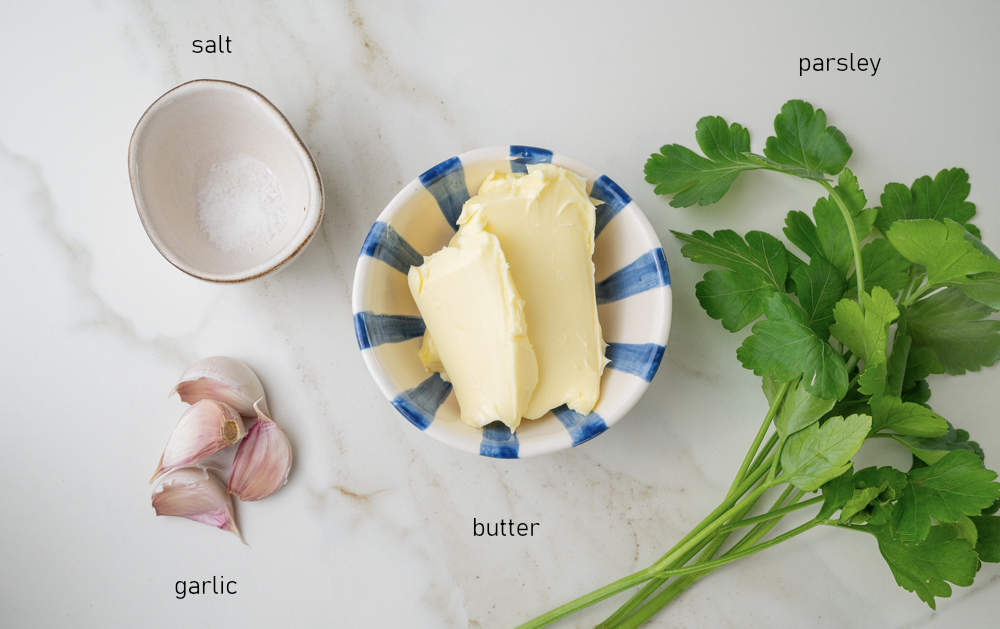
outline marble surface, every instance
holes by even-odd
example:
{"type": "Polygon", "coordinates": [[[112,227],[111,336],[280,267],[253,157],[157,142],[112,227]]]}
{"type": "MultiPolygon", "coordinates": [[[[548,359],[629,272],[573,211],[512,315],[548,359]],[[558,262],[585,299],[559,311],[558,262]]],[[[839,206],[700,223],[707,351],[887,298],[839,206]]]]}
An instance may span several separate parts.
{"type": "MultiPolygon", "coordinates": [[[[869,190],[958,164],[969,170],[985,242],[1000,246],[996,26],[1000,12],[996,3],[788,2],[753,3],[679,2],[381,3],[34,2],[0,8],[0,69],[5,80],[0,109],[0,164],[4,225],[0,261],[4,412],[0,533],[0,617],[4,626],[325,626],[504,627],[648,564],[718,502],[765,408],[756,380],[733,357],[740,340],[706,317],[692,296],[701,269],[683,260],[668,229],[779,229],[785,211],[810,205],[817,191],[803,183],[763,175],[744,178],[725,202],[708,209],[673,210],[642,181],[642,163],[662,142],[691,142],[698,116],[719,113],[749,125],[758,147],[782,101],[802,96],[825,108],[856,149],[852,165],[869,190]],[[634,196],[656,227],[673,267],[675,324],[662,369],[638,407],[611,431],[576,449],[530,460],[495,461],[456,452],[412,429],[387,405],[364,368],[351,328],[349,293],[357,252],[370,223],[396,190],[429,165],[466,149],[507,142],[551,147],[605,171],[634,196]],[[125,159],[130,131],[147,104],[173,85],[197,77],[224,78],[253,86],[281,108],[312,150],[325,181],[327,215],[320,233],[298,261],[278,275],[236,286],[216,286],[187,277],[160,258],[143,233],[130,196],[125,159]],[[268,501],[237,506],[248,547],[225,534],[187,521],[152,516],[146,479],[183,405],[165,394],[186,364],[206,354],[241,356],[257,369],[297,451],[290,485],[268,501]],[[853,53],[883,57],[877,77],[837,74],[798,77],[798,57],[853,53]],[[535,538],[473,539],[472,516],[541,522],[535,538]],[[238,596],[174,599],[175,580],[237,577],[238,596]],[[189,42],[222,34],[233,37],[232,55],[192,55],[189,42]]],[[[821,530],[719,572],[682,596],[656,627],[987,627],[1000,593],[1000,568],[984,565],[974,587],[962,588],[935,613],[896,586],[870,539],[847,532],[821,530]]],[[[998,463],[1000,390],[995,370],[932,381],[935,409],[969,429],[998,463]]],[[[586,627],[612,608],[604,605],[562,624],[586,627]]]]}

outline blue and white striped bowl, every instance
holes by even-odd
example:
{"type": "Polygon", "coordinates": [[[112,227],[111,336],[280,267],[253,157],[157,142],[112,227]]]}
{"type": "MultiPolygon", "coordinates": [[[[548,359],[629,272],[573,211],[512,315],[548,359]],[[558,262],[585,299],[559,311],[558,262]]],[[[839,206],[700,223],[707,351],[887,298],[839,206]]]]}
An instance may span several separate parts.
{"type": "Polygon", "coordinates": [[[497,458],[520,458],[568,448],[593,438],[621,419],[640,398],[658,369],[665,347],[671,319],[671,293],[668,267],[657,237],[641,210],[616,183],[581,163],[549,150],[525,146],[504,146],[474,150],[441,162],[405,186],[380,214],[364,241],[354,277],[353,304],[355,333],[366,365],[385,396],[407,421],[427,434],[461,450],[497,458]],[[550,162],[587,178],[591,197],[597,201],[595,260],[598,310],[610,362],[603,375],[599,402],[593,412],[585,416],[561,406],[538,420],[525,420],[514,434],[499,421],[479,430],[462,423],[451,385],[424,368],[417,355],[425,327],[407,286],[407,269],[449,242],[464,203],[491,171],[526,172],[526,164],[550,162]]]}

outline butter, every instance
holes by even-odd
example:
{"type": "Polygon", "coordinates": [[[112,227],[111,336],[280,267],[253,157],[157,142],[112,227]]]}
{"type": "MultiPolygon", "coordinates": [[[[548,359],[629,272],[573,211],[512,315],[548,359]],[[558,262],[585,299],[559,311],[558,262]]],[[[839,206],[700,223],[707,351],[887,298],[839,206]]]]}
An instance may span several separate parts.
{"type": "Polygon", "coordinates": [[[418,357],[427,370],[438,372],[444,381],[451,382],[441,360],[436,346],[429,332],[425,328],[425,331],[420,349],[418,351],[418,357]]]}
{"type": "MultiPolygon", "coordinates": [[[[509,264],[513,283],[524,300],[528,335],[537,360],[538,372],[537,384],[523,413],[524,417],[534,419],[563,404],[582,414],[591,412],[599,399],[601,374],[607,361],[596,307],[593,257],[596,210],[587,194],[584,180],[561,168],[547,164],[528,166],[529,174],[491,173],[474,196],[467,201],[458,220],[460,228],[456,238],[461,238],[466,230],[486,231],[495,236],[509,264]]],[[[447,360],[438,360],[433,346],[442,342],[437,330],[428,325],[428,334],[421,349],[421,358],[429,369],[436,370],[440,363],[453,376],[447,360]]]]}
{"type": "Polygon", "coordinates": [[[422,346],[420,358],[430,368],[446,372],[453,385],[464,422],[477,427],[499,420],[514,430],[525,413],[538,379],[536,357],[528,337],[523,300],[516,287],[497,237],[485,230],[481,220],[469,220],[447,247],[425,258],[422,266],[410,268],[408,276],[409,287],[433,341],[422,346]]]}

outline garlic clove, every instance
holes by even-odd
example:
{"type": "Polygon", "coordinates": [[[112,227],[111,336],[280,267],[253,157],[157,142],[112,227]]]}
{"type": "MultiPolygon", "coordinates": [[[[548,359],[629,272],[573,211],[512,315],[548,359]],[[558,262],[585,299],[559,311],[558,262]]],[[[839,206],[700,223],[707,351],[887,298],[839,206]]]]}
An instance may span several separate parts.
{"type": "Polygon", "coordinates": [[[254,501],[268,497],[286,484],[292,461],[292,454],[290,442],[282,430],[267,414],[262,403],[255,405],[258,417],[257,421],[252,425],[238,449],[231,469],[227,487],[228,492],[245,501],[254,501]]]}
{"type": "Polygon", "coordinates": [[[169,438],[150,482],[165,471],[191,464],[236,443],[247,434],[245,427],[239,412],[228,404],[208,399],[201,399],[187,409],[181,417],[169,438]]]}
{"type": "MultiPolygon", "coordinates": [[[[212,399],[226,403],[237,409],[244,418],[251,419],[256,416],[254,403],[265,398],[263,386],[257,376],[250,367],[240,360],[223,356],[214,356],[197,361],[184,372],[174,389],[183,401],[190,404],[202,399],[212,399]]],[[[267,412],[266,399],[261,406],[267,412]]]]}
{"type": "Polygon", "coordinates": [[[234,533],[241,541],[245,542],[235,522],[232,501],[218,477],[207,470],[196,468],[180,468],[164,474],[157,483],[152,494],[152,505],[157,515],[184,517],[205,524],[234,533]]]}

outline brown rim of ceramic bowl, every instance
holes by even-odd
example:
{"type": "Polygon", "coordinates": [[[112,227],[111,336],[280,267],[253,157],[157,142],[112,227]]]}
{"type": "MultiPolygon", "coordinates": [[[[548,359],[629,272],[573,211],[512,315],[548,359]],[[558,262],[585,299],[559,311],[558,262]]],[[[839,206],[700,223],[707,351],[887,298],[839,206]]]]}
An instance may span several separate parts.
{"type": "Polygon", "coordinates": [[[226,284],[234,284],[256,279],[273,272],[294,259],[312,239],[322,223],[325,213],[325,196],[322,178],[311,153],[294,128],[281,111],[268,99],[258,91],[245,85],[227,80],[202,78],[190,80],[175,86],[157,97],[144,111],[134,126],[131,134],[126,158],[134,206],[147,237],[163,258],[174,267],[192,277],[205,281],[226,284]],[[196,83],[206,83],[225,84],[251,93],[274,111],[290,132],[292,137],[308,158],[309,165],[319,185],[319,207],[316,222],[312,229],[295,249],[272,266],[253,275],[232,279],[222,279],[203,276],[178,264],[165,252],[152,234],[144,216],[139,207],[135,181],[132,177],[131,166],[136,132],[150,110],[162,100],[177,90],[196,83]]]}

